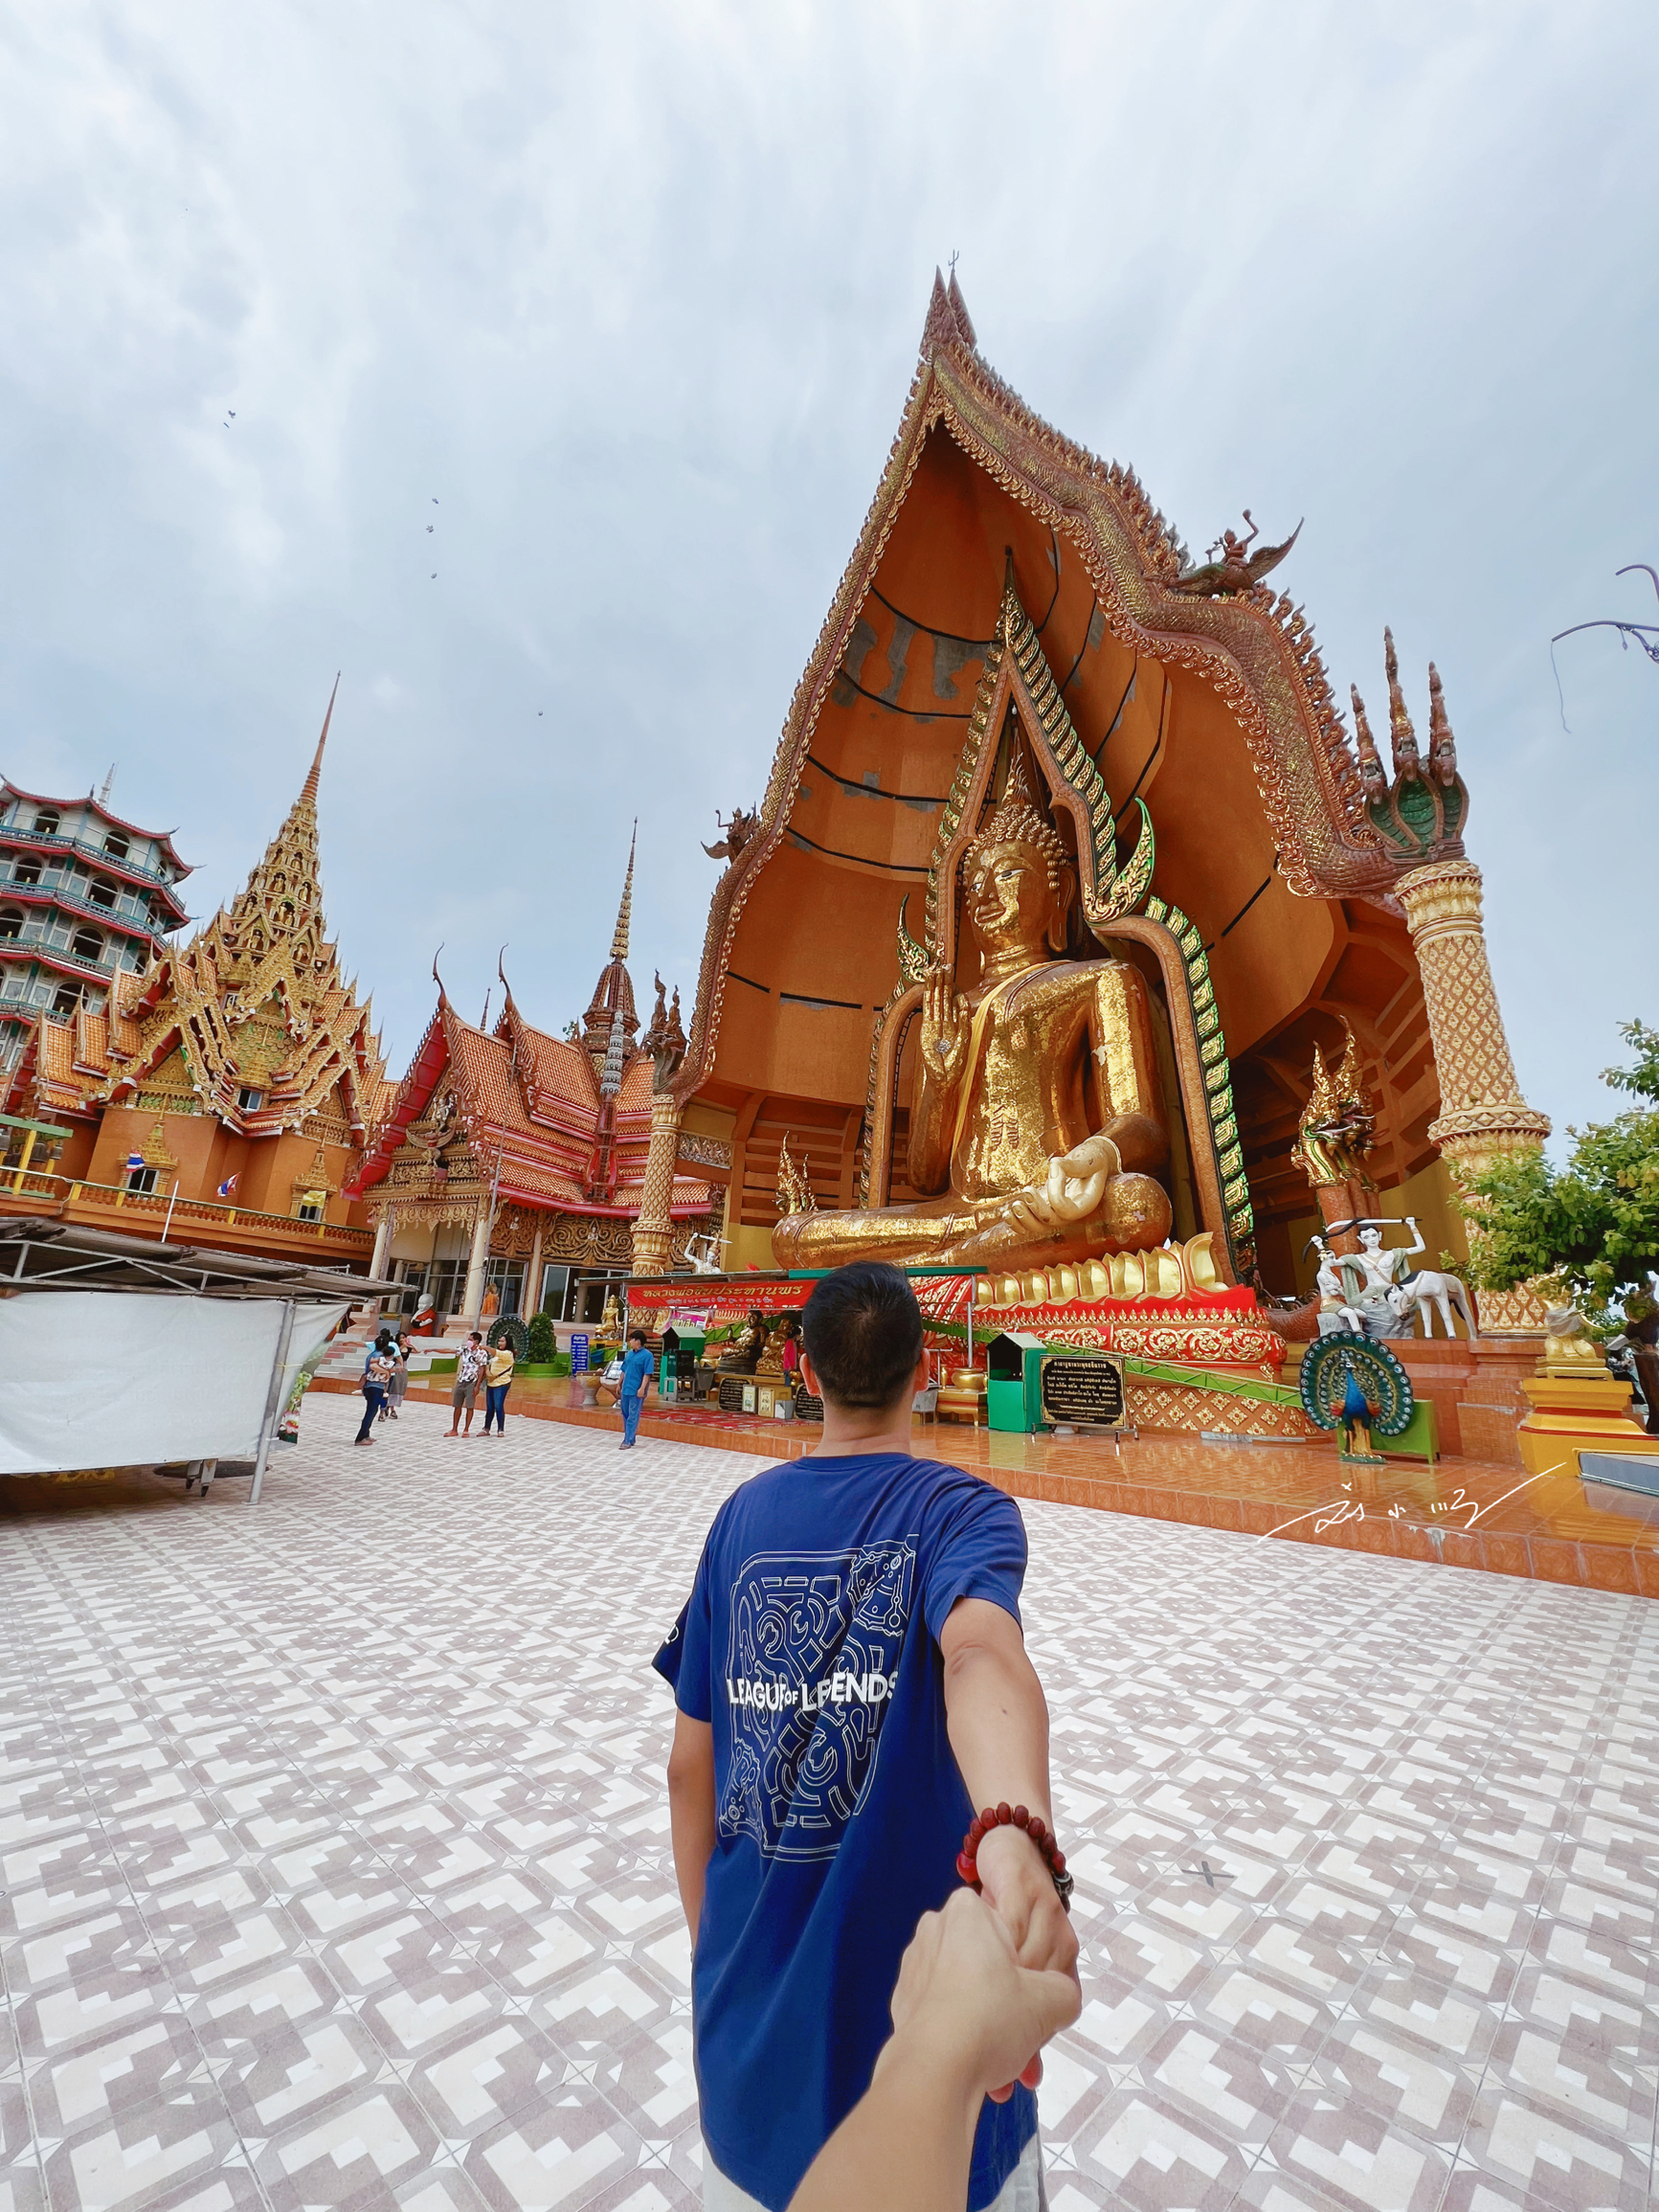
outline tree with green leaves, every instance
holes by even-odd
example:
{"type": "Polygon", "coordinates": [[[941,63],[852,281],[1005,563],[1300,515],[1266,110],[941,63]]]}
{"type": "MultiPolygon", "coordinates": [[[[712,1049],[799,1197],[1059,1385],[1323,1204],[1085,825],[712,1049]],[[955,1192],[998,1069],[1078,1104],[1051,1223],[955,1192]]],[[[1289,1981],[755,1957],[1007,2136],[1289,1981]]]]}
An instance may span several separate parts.
{"type": "Polygon", "coordinates": [[[1595,1328],[1609,1334],[1652,1313],[1654,1278],[1659,1275],[1659,1032],[1635,1020],[1620,1027],[1635,1055],[1633,1065],[1603,1071],[1603,1081],[1638,1102],[1604,1122],[1568,1130],[1575,1142],[1568,1164],[1558,1171],[1540,1151],[1503,1156],[1466,1180],[1463,1210],[1471,1227],[1469,1275],[1477,1289],[1500,1291],[1544,1277],[1543,1287],[1581,1303],[1595,1328]]]}

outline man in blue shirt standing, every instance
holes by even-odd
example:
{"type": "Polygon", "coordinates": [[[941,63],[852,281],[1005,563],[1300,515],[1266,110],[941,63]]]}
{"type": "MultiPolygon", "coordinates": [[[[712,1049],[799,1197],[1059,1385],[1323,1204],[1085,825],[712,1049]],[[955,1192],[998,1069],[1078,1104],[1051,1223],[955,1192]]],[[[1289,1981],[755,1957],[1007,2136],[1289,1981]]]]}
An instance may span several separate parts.
{"type": "MultiPolygon", "coordinates": [[[[1070,1885],[1052,1840],[1046,1703],[1024,1648],[1018,1609],[1027,1545],[1015,1501],[961,1469],[910,1456],[910,1399],[927,1378],[921,1315],[905,1275],[890,1266],[860,1262],[822,1278],[804,1310],[803,1381],[824,1404],[824,1441],[810,1457],[773,1468],[740,1487],[713,1521],[687,1605],[655,1662],[677,1693],[668,1780],[676,1873],[694,1945],[694,2037],[709,2212],[783,2212],[811,2161],[870,2085],[901,1957],[923,1912],[938,1909],[969,1874],[1007,1927],[1020,1964],[1075,1975],[1077,1947],[1065,1907],[1070,1885]]],[[[978,2111],[967,2212],[1039,2212],[1044,2201],[1035,2118],[1036,2051],[1020,2077],[978,2111]]]]}
{"type": "Polygon", "coordinates": [[[635,1328],[628,1332],[628,1349],[623,1360],[619,1400],[624,1427],[620,1449],[633,1448],[645,1396],[653,1377],[654,1366],[644,1330],[635,1328]]]}

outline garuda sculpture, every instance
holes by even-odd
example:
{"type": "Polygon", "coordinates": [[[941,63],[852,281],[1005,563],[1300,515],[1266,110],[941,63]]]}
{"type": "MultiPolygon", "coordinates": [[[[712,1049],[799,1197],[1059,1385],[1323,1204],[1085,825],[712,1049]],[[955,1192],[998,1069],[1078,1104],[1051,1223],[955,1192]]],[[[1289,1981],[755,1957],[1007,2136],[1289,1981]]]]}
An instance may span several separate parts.
{"type": "Polygon", "coordinates": [[[1250,551],[1259,531],[1247,508],[1242,517],[1249,526],[1248,534],[1243,537],[1228,529],[1206,552],[1215,557],[1172,580],[1167,587],[1179,595],[1198,597],[1221,597],[1246,593],[1287,556],[1300,533],[1301,521],[1288,539],[1279,544],[1250,551]]]}
{"type": "Polygon", "coordinates": [[[1065,958],[1068,917],[1076,889],[1074,865],[1048,819],[1033,805],[1017,751],[1003,797],[963,857],[964,913],[982,963],[967,990],[940,964],[929,968],[922,1008],[918,1083],[908,1138],[908,1178],[921,1202],[869,1209],[795,1211],[773,1230],[773,1254],[788,1267],[835,1266],[859,1257],[1024,1268],[1155,1248],[1167,1238],[1174,1219],[1170,1199],[1155,1175],[1170,1156],[1145,986],[1135,968],[1112,958],[1065,958]]]}
{"type": "Polygon", "coordinates": [[[735,860],[753,839],[759,827],[759,811],[734,807],[729,821],[723,821],[717,810],[716,823],[726,833],[713,845],[705,844],[703,848],[710,858],[735,860]]]}

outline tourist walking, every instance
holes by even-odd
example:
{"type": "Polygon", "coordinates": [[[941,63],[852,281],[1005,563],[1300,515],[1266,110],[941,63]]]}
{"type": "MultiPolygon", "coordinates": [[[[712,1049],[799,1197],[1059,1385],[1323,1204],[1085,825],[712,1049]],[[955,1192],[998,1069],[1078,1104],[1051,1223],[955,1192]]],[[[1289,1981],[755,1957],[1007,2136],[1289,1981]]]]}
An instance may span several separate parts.
{"type": "Polygon", "coordinates": [[[396,1358],[394,1370],[388,1393],[390,1419],[397,1420],[407,1393],[409,1354],[412,1347],[407,1326],[400,1321],[394,1328],[393,1346],[396,1358]]]}
{"type": "MultiPolygon", "coordinates": [[[[741,1485],[713,1519],[686,1606],[654,1662],[677,1696],[668,1784],[674,1867],[692,1940],[694,2050],[705,2147],[704,2206],[733,2212],[787,2205],[811,2162],[871,2085],[902,1957],[922,1914],[943,1908],[960,1882],[977,1888],[1007,1929],[1018,1966],[1076,1976],[1077,1944],[1067,1915],[1071,1880],[1052,1831],[1046,1702],[1023,1644],[1019,1606],[1026,1561],[1026,1532],[1016,1501],[974,1475],[911,1454],[911,1400],[929,1378],[920,1309],[900,1270],[864,1261],[824,1276],[805,1306],[802,1382],[823,1404],[823,1443],[805,1460],[781,1463],[741,1485]]],[[[1041,2028],[1037,2022],[975,2127],[967,2203],[998,2212],[1036,2212],[1044,2201],[1034,2096],[1041,2028]]]]}
{"type": "Polygon", "coordinates": [[[510,1342],[505,1339],[489,1353],[485,1373],[486,1409],[483,1433],[490,1434],[492,1420],[498,1434],[504,1434],[504,1405],[515,1364],[515,1355],[510,1342]]]}
{"type": "Polygon", "coordinates": [[[619,1401],[624,1431],[619,1449],[633,1448],[645,1396],[653,1379],[654,1366],[644,1330],[636,1328],[628,1331],[628,1349],[623,1361],[619,1401]]]}
{"type": "Polygon", "coordinates": [[[384,1410],[387,1389],[396,1365],[389,1332],[382,1330],[369,1349],[365,1362],[362,1386],[367,1407],[355,1442],[358,1446],[372,1444],[374,1440],[371,1432],[376,1419],[384,1410]]]}
{"type": "Polygon", "coordinates": [[[469,1435],[486,1358],[481,1332],[473,1330],[463,1343],[459,1354],[455,1385],[452,1391],[452,1425],[445,1436],[469,1435]],[[464,1431],[458,1427],[464,1412],[464,1431]]]}

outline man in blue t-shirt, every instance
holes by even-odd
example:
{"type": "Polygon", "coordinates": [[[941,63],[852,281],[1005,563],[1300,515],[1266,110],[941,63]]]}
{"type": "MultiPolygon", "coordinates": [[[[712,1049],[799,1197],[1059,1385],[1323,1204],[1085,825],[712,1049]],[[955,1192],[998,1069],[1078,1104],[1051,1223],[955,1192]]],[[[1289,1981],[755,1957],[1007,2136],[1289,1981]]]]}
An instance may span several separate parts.
{"type": "Polygon", "coordinates": [[[623,1360],[619,1394],[619,1405],[623,1419],[624,1433],[619,1448],[633,1448],[645,1395],[653,1376],[654,1364],[647,1346],[647,1339],[643,1329],[632,1329],[628,1336],[628,1348],[623,1360]]]}
{"type": "MultiPolygon", "coordinates": [[[[976,1807],[1021,1806],[1051,1831],[1046,1703],[1023,1646],[1018,1604],[1027,1556],[1022,1520],[1015,1501],[960,1469],[910,1456],[911,1397],[928,1377],[920,1311],[904,1275],[890,1266],[862,1262],[822,1278],[804,1310],[803,1381],[824,1403],[824,1441],[809,1458],[774,1467],[743,1485],[718,1513],[706,1539],[690,1598],[654,1663],[676,1689],[677,1717],[668,1774],[675,1868],[694,1945],[694,2034],[709,2212],[783,2212],[811,2160],[870,2084],[901,1957],[922,1912],[942,1907],[959,1881],[955,1863],[976,1807]]],[[[977,1847],[976,1876],[1026,1965],[1075,1973],[1076,1942],[1045,1856],[1020,1825],[994,1826],[977,1847]]],[[[1018,2085],[978,2113],[968,2211],[1034,2212],[1044,2202],[1036,2132],[1036,2054],[1018,2085]]]]}

